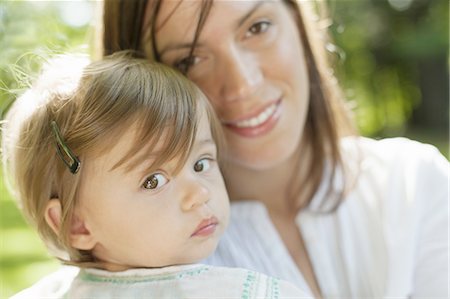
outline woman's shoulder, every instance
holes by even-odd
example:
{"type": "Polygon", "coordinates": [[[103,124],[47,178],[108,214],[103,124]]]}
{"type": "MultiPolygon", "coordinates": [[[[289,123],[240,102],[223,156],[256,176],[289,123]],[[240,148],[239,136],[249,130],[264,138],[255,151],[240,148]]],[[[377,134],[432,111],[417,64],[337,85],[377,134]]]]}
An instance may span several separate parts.
{"type": "Polygon", "coordinates": [[[450,164],[437,148],[431,145],[404,138],[389,138],[378,140],[362,137],[355,137],[342,140],[342,151],[344,164],[353,166],[355,176],[356,190],[372,191],[378,193],[383,198],[391,198],[390,202],[398,202],[405,198],[403,202],[424,201],[429,202],[431,197],[435,201],[444,202],[448,196],[448,186],[450,164]],[[392,197],[398,198],[395,201],[392,197]]]}
{"type": "Polygon", "coordinates": [[[390,159],[401,158],[405,159],[414,158],[425,158],[438,155],[442,156],[435,146],[403,137],[376,139],[364,137],[347,137],[342,139],[341,146],[344,155],[349,154],[354,154],[358,152],[362,153],[366,157],[374,156],[384,159],[390,159]]]}
{"type": "Polygon", "coordinates": [[[386,174],[394,172],[398,174],[402,173],[407,176],[412,176],[420,173],[439,174],[448,175],[449,164],[447,159],[443,156],[435,146],[423,143],[402,137],[379,139],[379,140],[363,137],[349,137],[343,139],[341,143],[342,155],[344,163],[351,167],[365,171],[372,171],[386,174]]]}

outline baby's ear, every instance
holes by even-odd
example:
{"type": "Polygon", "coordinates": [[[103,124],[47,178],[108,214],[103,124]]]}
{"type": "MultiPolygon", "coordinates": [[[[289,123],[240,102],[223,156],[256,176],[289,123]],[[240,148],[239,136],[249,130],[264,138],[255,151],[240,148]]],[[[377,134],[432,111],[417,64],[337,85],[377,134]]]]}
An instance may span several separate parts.
{"type": "Polygon", "coordinates": [[[47,203],[45,211],[45,219],[47,223],[56,235],[59,235],[60,231],[61,223],[61,217],[62,213],[61,204],[58,198],[53,198],[47,203]]]}
{"type": "MultiPolygon", "coordinates": [[[[72,222],[70,226],[69,237],[71,247],[81,250],[92,250],[96,243],[91,232],[87,229],[85,224],[83,220],[75,212],[72,218],[72,222]]],[[[47,204],[46,208],[45,217],[46,222],[57,235],[60,234],[62,211],[60,200],[56,198],[52,198],[47,204]]]]}

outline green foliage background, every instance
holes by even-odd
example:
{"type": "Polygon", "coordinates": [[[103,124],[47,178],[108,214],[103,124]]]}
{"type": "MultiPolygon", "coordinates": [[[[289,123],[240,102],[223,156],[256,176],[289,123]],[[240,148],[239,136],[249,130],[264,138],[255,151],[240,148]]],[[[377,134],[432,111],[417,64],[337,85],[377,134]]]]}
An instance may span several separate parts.
{"type": "MultiPolygon", "coordinates": [[[[338,78],[350,103],[355,107],[355,114],[359,129],[363,135],[374,137],[405,136],[436,145],[448,158],[448,64],[448,15],[448,0],[390,0],[391,3],[410,4],[406,9],[396,9],[386,0],[329,0],[330,14],[334,19],[330,27],[335,43],[328,46],[335,57],[338,78]]],[[[69,2],[32,2],[0,0],[0,119],[17,94],[25,87],[30,73],[36,73],[43,61],[52,54],[66,51],[89,52],[92,30],[89,24],[79,27],[69,26],[61,16],[61,8],[69,2]]],[[[33,283],[45,274],[57,269],[58,263],[50,258],[35,232],[27,226],[6,189],[4,182],[0,179],[0,298],[8,297],[33,283]]]]}

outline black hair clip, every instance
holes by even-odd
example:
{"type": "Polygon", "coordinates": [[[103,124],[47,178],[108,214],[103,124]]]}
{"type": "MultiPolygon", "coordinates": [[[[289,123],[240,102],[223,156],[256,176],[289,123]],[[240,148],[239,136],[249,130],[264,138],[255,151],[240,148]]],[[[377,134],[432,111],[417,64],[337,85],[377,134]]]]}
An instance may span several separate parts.
{"type": "Polygon", "coordinates": [[[80,168],[81,163],[79,159],[73,153],[70,149],[65,143],[61,136],[61,134],[58,126],[55,121],[52,121],[51,124],[54,135],[55,136],[57,152],[60,157],[64,163],[69,169],[72,174],[74,174],[78,172],[80,168]]]}

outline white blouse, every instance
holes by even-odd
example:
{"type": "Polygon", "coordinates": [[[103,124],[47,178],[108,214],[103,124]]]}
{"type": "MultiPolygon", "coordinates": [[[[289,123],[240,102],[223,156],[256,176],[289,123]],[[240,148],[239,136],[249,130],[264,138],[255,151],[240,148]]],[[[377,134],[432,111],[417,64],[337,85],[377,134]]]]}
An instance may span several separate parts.
{"type": "MultiPolygon", "coordinates": [[[[385,139],[380,141],[364,138],[347,138],[342,143],[344,161],[348,160],[347,167],[356,178],[355,184],[336,212],[327,214],[317,213],[329,187],[329,180],[324,180],[313,200],[309,209],[300,212],[295,219],[305,241],[308,253],[324,298],[448,298],[449,242],[448,226],[449,172],[449,163],[434,147],[402,138],[385,139]]],[[[206,264],[246,268],[284,279],[311,293],[302,275],[288,252],[272,222],[264,205],[256,201],[241,201],[232,204],[230,225],[213,256],[207,259],[206,264]]],[[[333,191],[342,190],[342,173],[338,172],[333,182],[333,191]]]]}

